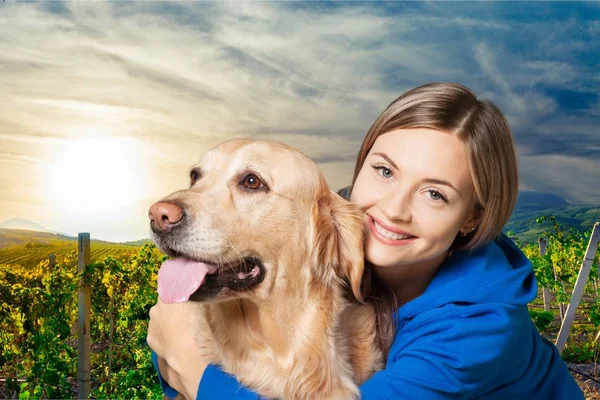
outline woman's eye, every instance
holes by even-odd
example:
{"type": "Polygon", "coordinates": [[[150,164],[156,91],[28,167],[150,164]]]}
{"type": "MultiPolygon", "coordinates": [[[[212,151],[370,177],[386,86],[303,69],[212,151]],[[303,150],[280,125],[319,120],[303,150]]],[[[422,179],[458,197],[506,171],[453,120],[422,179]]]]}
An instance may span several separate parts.
{"type": "Polygon", "coordinates": [[[429,197],[433,200],[437,201],[441,200],[446,202],[447,200],[444,195],[440,194],[442,193],[436,190],[430,189],[426,191],[429,193],[429,197]]]}
{"type": "Polygon", "coordinates": [[[264,186],[263,182],[255,175],[253,174],[247,174],[243,179],[241,183],[243,186],[249,189],[255,190],[263,188],[264,186]]]}
{"type": "Polygon", "coordinates": [[[388,179],[392,177],[393,175],[392,171],[389,168],[381,166],[379,166],[373,167],[378,170],[380,175],[385,178],[388,179]]]}

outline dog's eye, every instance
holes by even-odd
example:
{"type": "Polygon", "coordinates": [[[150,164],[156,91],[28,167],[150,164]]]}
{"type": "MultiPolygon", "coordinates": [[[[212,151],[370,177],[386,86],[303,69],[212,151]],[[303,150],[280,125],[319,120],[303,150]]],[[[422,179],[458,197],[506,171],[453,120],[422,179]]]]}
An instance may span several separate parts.
{"type": "Polygon", "coordinates": [[[195,184],[195,182],[199,179],[200,175],[198,171],[196,170],[192,170],[190,173],[190,175],[191,185],[195,184]]]}
{"type": "Polygon", "coordinates": [[[255,190],[263,188],[264,186],[263,182],[255,175],[251,174],[247,174],[243,179],[241,183],[243,186],[249,189],[255,190]]]}

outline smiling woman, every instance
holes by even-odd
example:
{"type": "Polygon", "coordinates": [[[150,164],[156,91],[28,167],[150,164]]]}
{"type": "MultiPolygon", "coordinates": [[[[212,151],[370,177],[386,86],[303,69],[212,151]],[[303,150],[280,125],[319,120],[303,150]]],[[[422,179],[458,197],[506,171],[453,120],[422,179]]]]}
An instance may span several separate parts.
{"type": "Polygon", "coordinates": [[[83,216],[88,215],[111,215],[118,214],[122,208],[129,206],[143,197],[144,179],[144,164],[140,150],[141,143],[135,138],[127,137],[96,137],[90,138],[74,139],[68,142],[53,168],[49,170],[49,176],[46,181],[49,185],[47,192],[56,206],[65,211],[83,216]]]}

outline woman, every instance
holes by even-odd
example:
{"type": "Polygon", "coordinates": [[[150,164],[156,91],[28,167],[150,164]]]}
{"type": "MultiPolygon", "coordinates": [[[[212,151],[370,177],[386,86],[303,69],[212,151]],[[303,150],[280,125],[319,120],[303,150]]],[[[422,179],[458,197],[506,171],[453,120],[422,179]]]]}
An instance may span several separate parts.
{"type": "MultiPolygon", "coordinates": [[[[522,398],[559,399],[582,399],[583,394],[569,373],[555,346],[540,336],[529,316],[527,305],[538,293],[530,261],[501,232],[515,205],[518,189],[518,169],[513,141],[506,119],[492,103],[478,100],[470,90],[461,85],[436,83],[422,86],[405,93],[388,106],[370,128],[359,152],[351,189],[341,192],[363,210],[368,231],[365,247],[366,270],[364,278],[377,314],[379,340],[387,355],[387,365],[359,388],[364,399],[387,398],[424,399],[473,398],[498,399],[522,398]]],[[[244,388],[231,376],[195,357],[193,339],[185,333],[189,328],[176,305],[165,305],[160,302],[151,311],[148,340],[155,353],[153,359],[163,378],[180,391],[197,398],[259,398],[256,394],[244,388]]],[[[165,393],[172,396],[176,393],[161,379],[165,393]]]]}

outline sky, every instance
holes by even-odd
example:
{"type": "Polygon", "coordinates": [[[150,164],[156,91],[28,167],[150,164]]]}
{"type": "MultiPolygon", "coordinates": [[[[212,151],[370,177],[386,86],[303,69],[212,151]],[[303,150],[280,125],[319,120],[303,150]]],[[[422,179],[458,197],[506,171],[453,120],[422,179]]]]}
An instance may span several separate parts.
{"type": "Polygon", "coordinates": [[[574,204],[600,205],[600,8],[599,2],[442,2],[192,2],[118,1],[102,2],[0,2],[0,221],[20,217],[64,233],[90,232],[91,237],[118,242],[149,237],[148,207],[167,194],[188,187],[189,169],[208,150],[226,139],[237,137],[267,138],[291,144],[316,161],[333,189],[349,185],[360,144],[370,125],[389,103],[405,91],[428,82],[458,82],[471,88],[480,98],[492,100],[504,112],[512,129],[519,154],[521,190],[553,193],[574,204]]]}

